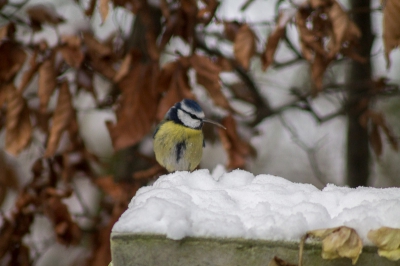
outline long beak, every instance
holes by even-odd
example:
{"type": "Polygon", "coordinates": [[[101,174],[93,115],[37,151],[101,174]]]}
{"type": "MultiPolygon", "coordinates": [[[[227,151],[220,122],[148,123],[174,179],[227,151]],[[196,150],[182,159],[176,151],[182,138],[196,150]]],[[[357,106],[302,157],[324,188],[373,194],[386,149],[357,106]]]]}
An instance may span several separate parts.
{"type": "Polygon", "coordinates": [[[210,120],[206,119],[202,119],[202,121],[208,123],[213,124],[226,130],[226,127],[225,127],[221,124],[217,122],[210,120]]]}

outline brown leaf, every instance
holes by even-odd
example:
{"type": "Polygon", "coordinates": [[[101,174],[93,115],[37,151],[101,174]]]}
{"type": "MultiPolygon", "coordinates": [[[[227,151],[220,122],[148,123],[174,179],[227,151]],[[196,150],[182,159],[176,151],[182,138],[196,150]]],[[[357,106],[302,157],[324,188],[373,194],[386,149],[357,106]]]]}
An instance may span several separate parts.
{"type": "Polygon", "coordinates": [[[236,21],[225,21],[223,22],[224,26],[224,33],[228,40],[234,42],[237,34],[242,25],[242,24],[236,21]]]}
{"type": "Polygon", "coordinates": [[[37,61],[38,51],[36,48],[33,54],[30,59],[29,64],[29,69],[26,71],[24,73],[21,79],[20,86],[19,84],[18,90],[22,92],[25,90],[29,83],[32,79],[34,75],[38,72],[39,68],[41,65],[41,63],[37,61]]]}
{"type": "Polygon", "coordinates": [[[25,245],[21,243],[20,245],[15,245],[11,253],[10,265],[26,266],[30,266],[32,265],[30,257],[30,252],[29,248],[25,245]]]}
{"type": "Polygon", "coordinates": [[[61,83],[58,98],[57,105],[52,118],[52,123],[48,139],[44,156],[49,157],[54,156],[60,140],[62,133],[70,126],[71,122],[74,118],[74,108],[73,110],[71,95],[69,89],[68,81],[65,80],[61,83]]]}
{"type": "Polygon", "coordinates": [[[379,155],[376,153],[379,156],[382,152],[382,141],[380,140],[380,145],[376,144],[379,144],[377,140],[374,141],[374,139],[377,139],[376,133],[373,131],[378,131],[378,128],[381,128],[387,137],[391,145],[393,150],[397,151],[398,149],[398,141],[392,131],[387,124],[386,120],[383,114],[369,110],[366,113],[367,117],[371,120],[372,124],[372,130],[370,134],[370,138],[371,144],[375,151],[374,145],[376,145],[376,149],[380,147],[380,151],[379,155]],[[378,127],[375,130],[374,127],[378,127]]]}
{"type": "Polygon", "coordinates": [[[226,130],[222,129],[218,129],[220,138],[223,146],[228,155],[228,159],[227,168],[232,169],[240,168],[244,168],[246,161],[246,157],[250,155],[255,155],[255,151],[253,147],[248,143],[242,140],[239,136],[236,129],[236,124],[234,119],[231,114],[223,119],[222,123],[226,128],[226,130]]]}
{"type": "Polygon", "coordinates": [[[84,42],[86,45],[90,53],[94,54],[97,57],[102,57],[111,56],[112,52],[112,49],[108,46],[98,41],[94,36],[94,35],[88,32],[84,32],[82,33],[84,42]]]}
{"type": "Polygon", "coordinates": [[[96,7],[97,0],[90,0],[88,7],[85,11],[85,14],[86,16],[91,18],[96,7]]]}
{"type": "Polygon", "coordinates": [[[400,260],[400,229],[396,228],[384,227],[374,230],[369,231],[367,236],[378,248],[378,252],[379,256],[387,258],[394,261],[400,260]]]}
{"type": "Polygon", "coordinates": [[[7,90],[8,94],[7,101],[6,131],[5,143],[5,147],[7,151],[13,155],[18,155],[30,142],[33,130],[30,119],[29,112],[26,102],[19,91],[17,91],[15,87],[11,85],[12,87],[7,90]]]}
{"type": "Polygon", "coordinates": [[[221,72],[229,72],[233,70],[232,61],[224,57],[220,56],[219,56],[215,62],[215,63],[221,70],[221,72]]]}
{"type": "Polygon", "coordinates": [[[120,104],[116,112],[117,118],[117,124],[112,124],[111,122],[107,122],[107,126],[110,133],[113,144],[115,150],[119,150],[125,148],[138,142],[150,131],[155,120],[157,108],[157,104],[159,100],[160,95],[157,90],[155,82],[158,74],[158,63],[145,65],[138,62],[136,62],[129,73],[119,82],[118,86],[122,92],[120,104]]]}
{"type": "Polygon", "coordinates": [[[246,70],[250,69],[249,68],[251,57],[255,54],[256,48],[256,36],[249,26],[247,24],[243,24],[245,25],[241,26],[235,37],[234,44],[234,55],[236,59],[242,67],[246,70]]]}
{"type": "Polygon", "coordinates": [[[382,141],[378,127],[376,124],[372,124],[371,132],[370,133],[369,138],[370,144],[376,156],[379,157],[382,153],[383,148],[382,143],[382,141]]]}
{"type": "Polygon", "coordinates": [[[323,36],[327,34],[327,28],[329,27],[329,23],[321,19],[321,11],[315,11],[311,9],[307,8],[299,8],[296,14],[296,23],[298,30],[300,39],[300,43],[303,57],[307,60],[311,62],[313,60],[314,54],[318,54],[322,56],[326,57],[327,53],[325,50],[323,43],[323,36]],[[311,29],[310,26],[310,21],[311,22],[311,29]]]}
{"type": "Polygon", "coordinates": [[[274,256],[274,258],[269,262],[268,266],[297,266],[297,264],[292,264],[285,261],[276,256],[274,256]]]}
{"type": "Polygon", "coordinates": [[[26,11],[30,19],[32,27],[37,30],[41,30],[41,24],[46,23],[50,24],[51,25],[56,25],[65,21],[63,17],[57,14],[57,13],[55,9],[52,5],[36,4],[38,5],[30,6],[26,11]]]}
{"type": "Polygon", "coordinates": [[[120,66],[113,79],[114,82],[117,83],[128,74],[130,69],[132,58],[132,53],[128,53],[124,58],[120,66]]]}
{"type": "Polygon", "coordinates": [[[387,68],[389,68],[391,63],[389,55],[391,51],[400,45],[400,2],[397,0],[385,0],[383,6],[383,38],[385,53],[387,64],[387,68]]]}
{"type": "Polygon", "coordinates": [[[187,73],[189,67],[187,58],[181,58],[180,60],[166,64],[162,69],[157,83],[157,86],[161,89],[160,92],[166,92],[164,96],[159,103],[156,117],[158,121],[162,120],[169,109],[176,103],[180,101],[185,98],[194,99],[194,96],[190,89],[189,80],[187,73]]]}
{"type": "Polygon", "coordinates": [[[319,92],[323,91],[323,82],[324,74],[325,72],[332,60],[320,55],[321,54],[316,54],[311,64],[311,76],[313,83],[314,87],[313,85],[312,95],[313,97],[317,96],[319,92]]]}
{"type": "Polygon", "coordinates": [[[207,57],[195,54],[190,57],[190,61],[193,68],[195,69],[197,82],[203,86],[208,92],[215,103],[217,105],[227,110],[233,111],[230,106],[228,101],[222,92],[221,88],[219,75],[221,71],[221,69],[207,57]]]}
{"type": "Polygon", "coordinates": [[[56,78],[56,73],[54,61],[55,57],[53,51],[50,56],[43,61],[39,68],[38,91],[38,95],[40,103],[40,109],[43,113],[47,110],[47,106],[51,96],[56,87],[57,83],[56,78]]]}
{"type": "Polygon", "coordinates": [[[208,25],[214,17],[216,11],[220,3],[218,1],[214,0],[210,0],[206,1],[202,1],[207,5],[205,7],[198,11],[197,15],[197,19],[199,23],[201,23],[205,25],[208,25]]]}
{"type": "Polygon", "coordinates": [[[5,25],[0,27],[0,41],[7,38],[12,40],[13,38],[14,40],[14,35],[16,30],[15,25],[15,24],[11,22],[5,25]]]}
{"type": "Polygon", "coordinates": [[[0,227],[0,239],[3,241],[0,241],[0,258],[4,258],[3,257],[8,251],[10,247],[13,243],[14,228],[13,224],[9,219],[5,218],[2,220],[2,224],[0,227]]]}
{"type": "Polygon", "coordinates": [[[322,239],[322,258],[325,259],[348,258],[352,259],[352,265],[356,264],[363,247],[362,241],[354,229],[344,226],[340,226],[340,227],[324,229],[315,230],[307,232],[307,237],[309,236],[317,238],[322,239]]]}
{"type": "Polygon", "coordinates": [[[123,189],[123,183],[116,183],[113,176],[104,176],[106,177],[97,178],[95,181],[96,185],[100,187],[106,194],[110,196],[116,201],[117,201],[123,197],[124,190],[123,189]]]}
{"type": "Polygon", "coordinates": [[[8,189],[12,189],[15,190],[19,187],[19,183],[15,169],[10,163],[5,156],[5,155],[1,150],[0,152],[0,170],[1,168],[0,175],[0,206],[1,206],[7,194],[8,189]]]}
{"type": "Polygon", "coordinates": [[[79,68],[84,58],[84,54],[81,50],[81,40],[78,36],[72,35],[68,35],[70,36],[62,36],[62,40],[63,44],[59,49],[63,58],[64,58],[65,62],[72,67],[77,68],[79,68]]]}
{"type": "Polygon", "coordinates": [[[277,24],[274,30],[269,36],[267,40],[263,54],[261,55],[262,65],[264,72],[273,62],[275,53],[279,42],[281,38],[285,36],[286,28],[287,23],[293,18],[296,13],[291,9],[287,9],[282,11],[281,12],[278,19],[277,24]]]}
{"type": "Polygon", "coordinates": [[[82,235],[81,230],[77,224],[72,220],[70,213],[66,205],[62,202],[60,198],[55,196],[52,196],[44,200],[44,212],[46,216],[50,219],[53,224],[56,235],[56,240],[62,244],[67,245],[75,245],[79,243],[82,235]]]}
{"type": "Polygon", "coordinates": [[[101,14],[102,23],[104,23],[108,16],[109,12],[109,0],[100,0],[99,6],[100,16],[101,14]]]}
{"type": "Polygon", "coordinates": [[[330,49],[328,57],[333,58],[342,48],[344,41],[356,40],[361,37],[361,33],[357,26],[351,21],[347,13],[343,10],[341,6],[337,1],[333,1],[332,5],[329,6],[327,12],[328,17],[332,25],[332,35],[330,49]]]}
{"type": "Polygon", "coordinates": [[[0,52],[1,56],[0,65],[0,82],[7,82],[13,79],[22,67],[26,59],[26,54],[24,50],[17,44],[11,41],[6,41],[0,44],[0,52]]]}
{"type": "Polygon", "coordinates": [[[263,54],[261,55],[262,63],[262,68],[264,71],[273,63],[274,59],[274,55],[276,51],[278,44],[280,40],[285,34],[286,30],[284,26],[283,28],[277,26],[271,35],[269,35],[263,54]]]}

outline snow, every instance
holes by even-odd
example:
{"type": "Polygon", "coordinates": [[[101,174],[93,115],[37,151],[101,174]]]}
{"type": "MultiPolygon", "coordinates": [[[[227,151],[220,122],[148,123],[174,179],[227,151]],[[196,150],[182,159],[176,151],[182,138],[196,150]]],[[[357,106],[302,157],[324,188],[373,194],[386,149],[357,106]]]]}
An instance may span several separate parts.
{"type": "Polygon", "coordinates": [[[235,170],[226,174],[222,166],[218,166],[211,175],[208,170],[199,170],[192,172],[178,172],[162,176],[151,186],[141,188],[129,204],[129,208],[122,215],[113,228],[113,232],[124,233],[140,233],[163,234],[172,239],[178,240],[188,236],[203,237],[244,238],[275,240],[298,241],[307,231],[317,229],[335,227],[344,225],[355,229],[365,243],[370,244],[366,236],[369,230],[384,226],[400,228],[400,188],[385,188],[385,189],[361,187],[354,189],[346,187],[340,187],[330,184],[321,190],[310,184],[295,183],[280,177],[262,174],[255,176],[251,173],[243,170],[235,170]]]}

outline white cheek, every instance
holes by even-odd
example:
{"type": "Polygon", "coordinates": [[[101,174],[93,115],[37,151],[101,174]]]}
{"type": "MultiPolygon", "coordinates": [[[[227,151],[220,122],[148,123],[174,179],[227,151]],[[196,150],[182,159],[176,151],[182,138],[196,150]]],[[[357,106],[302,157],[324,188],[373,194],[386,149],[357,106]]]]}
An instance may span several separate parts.
{"type": "Polygon", "coordinates": [[[185,126],[187,126],[191,128],[196,128],[200,127],[201,123],[201,121],[192,118],[187,114],[181,110],[178,110],[178,117],[182,122],[185,126]]]}

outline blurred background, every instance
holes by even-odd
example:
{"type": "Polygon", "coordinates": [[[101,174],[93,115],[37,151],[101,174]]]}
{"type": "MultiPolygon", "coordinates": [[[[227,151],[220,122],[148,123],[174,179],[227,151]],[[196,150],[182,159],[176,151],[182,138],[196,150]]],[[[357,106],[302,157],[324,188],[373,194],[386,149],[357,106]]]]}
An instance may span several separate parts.
{"type": "Polygon", "coordinates": [[[272,174],[297,182],[311,183],[321,189],[328,183],[351,187],[364,186],[387,187],[400,185],[400,161],[398,146],[400,128],[399,117],[400,52],[396,48],[400,42],[400,4],[395,0],[380,1],[376,0],[142,0],[3,0],[0,4],[0,265],[108,265],[110,258],[109,231],[139,188],[149,184],[167,172],[156,163],[152,149],[152,133],[168,109],[183,98],[191,98],[198,101],[208,117],[225,125],[227,131],[204,125],[206,145],[200,167],[222,173],[239,167],[255,174],[272,174]]]}

